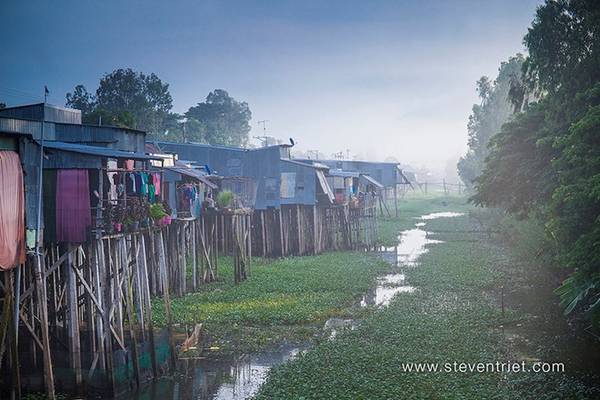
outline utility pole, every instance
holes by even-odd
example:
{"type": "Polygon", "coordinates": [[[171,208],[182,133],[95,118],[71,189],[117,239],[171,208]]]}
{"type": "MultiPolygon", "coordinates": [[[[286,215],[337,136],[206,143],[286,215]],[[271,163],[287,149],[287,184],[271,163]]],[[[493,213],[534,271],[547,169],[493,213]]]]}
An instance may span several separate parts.
{"type": "Polygon", "coordinates": [[[266,130],[266,125],[269,120],[260,120],[262,121],[257,121],[257,125],[261,125],[262,124],[263,131],[263,135],[261,136],[254,136],[254,138],[260,141],[262,147],[265,147],[269,145],[268,140],[269,142],[269,138],[266,134],[267,128],[266,130]]]}
{"type": "Polygon", "coordinates": [[[262,124],[263,128],[263,136],[266,136],[266,123],[270,121],[268,120],[260,120],[262,121],[257,121],[257,124],[260,125],[262,124]]]}

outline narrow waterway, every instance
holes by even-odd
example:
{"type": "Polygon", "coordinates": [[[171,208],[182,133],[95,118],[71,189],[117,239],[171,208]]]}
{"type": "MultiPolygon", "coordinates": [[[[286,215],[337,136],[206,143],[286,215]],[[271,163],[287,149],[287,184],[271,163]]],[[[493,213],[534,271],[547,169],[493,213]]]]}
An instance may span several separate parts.
{"type": "MultiPolygon", "coordinates": [[[[180,368],[175,376],[161,379],[125,398],[132,400],[240,400],[249,398],[254,395],[265,380],[268,372],[271,368],[294,358],[303,351],[307,350],[308,346],[289,345],[285,344],[274,350],[236,356],[217,358],[208,354],[203,357],[180,360],[180,368]]],[[[415,219],[414,228],[400,232],[398,239],[398,245],[393,247],[384,247],[379,250],[378,254],[392,265],[392,270],[377,280],[377,284],[366,293],[360,301],[360,306],[386,307],[395,296],[404,293],[409,294],[419,289],[410,285],[407,279],[411,268],[417,267],[419,257],[426,253],[429,245],[443,243],[432,238],[426,227],[427,221],[437,218],[459,217],[462,213],[442,212],[424,215],[415,219]]],[[[331,318],[325,322],[323,329],[334,341],[341,330],[357,328],[358,322],[351,319],[331,318]]]]}

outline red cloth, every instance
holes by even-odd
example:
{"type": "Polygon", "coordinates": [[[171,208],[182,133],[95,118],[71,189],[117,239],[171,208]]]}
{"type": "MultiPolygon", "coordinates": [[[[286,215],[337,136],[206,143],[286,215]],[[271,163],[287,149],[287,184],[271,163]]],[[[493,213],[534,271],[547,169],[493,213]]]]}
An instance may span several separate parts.
{"type": "Polygon", "coordinates": [[[81,243],[86,242],[87,236],[87,232],[91,224],[91,211],[90,202],[89,179],[87,170],[69,169],[57,170],[56,203],[56,234],[58,242],[81,243]]]}
{"type": "Polygon", "coordinates": [[[10,151],[0,151],[0,266],[0,270],[7,270],[25,262],[25,235],[24,212],[24,196],[23,175],[19,156],[16,152],[10,151]]]}

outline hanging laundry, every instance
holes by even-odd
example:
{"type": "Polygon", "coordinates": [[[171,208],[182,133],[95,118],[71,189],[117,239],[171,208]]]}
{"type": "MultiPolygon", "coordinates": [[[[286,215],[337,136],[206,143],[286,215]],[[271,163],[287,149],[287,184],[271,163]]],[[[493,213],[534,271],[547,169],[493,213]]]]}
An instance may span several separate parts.
{"type": "Polygon", "coordinates": [[[148,195],[150,203],[154,203],[155,201],[155,187],[153,184],[149,184],[148,187],[148,195]]]}
{"type": "Polygon", "coordinates": [[[133,173],[127,173],[127,184],[128,182],[127,189],[127,193],[132,194],[138,193],[140,185],[138,183],[138,178],[137,174],[133,173]]]}
{"type": "Polygon", "coordinates": [[[146,196],[148,193],[148,174],[144,172],[142,172],[140,173],[141,185],[140,196],[146,196]]]}
{"type": "Polygon", "coordinates": [[[107,189],[108,195],[108,199],[112,201],[116,201],[118,197],[117,187],[120,181],[118,172],[111,171],[117,169],[117,160],[108,160],[107,163],[107,168],[109,171],[107,175],[109,183],[109,187],[107,189]]]}
{"type": "Polygon", "coordinates": [[[65,169],[67,170],[58,170],[57,175],[56,204],[56,233],[58,242],[81,243],[86,241],[87,232],[91,224],[91,211],[89,197],[89,185],[88,170],[65,169]]]}
{"type": "Polygon", "coordinates": [[[160,195],[161,193],[161,174],[156,172],[152,174],[153,176],[153,183],[155,187],[155,193],[156,195],[160,195]]]}
{"type": "Polygon", "coordinates": [[[196,193],[195,199],[192,201],[191,210],[191,215],[194,217],[200,217],[202,208],[202,199],[200,194],[196,193]]]}
{"type": "Polygon", "coordinates": [[[25,262],[25,245],[24,196],[23,175],[19,155],[13,151],[0,151],[0,266],[0,270],[7,270],[25,262]]]}
{"type": "Polygon", "coordinates": [[[134,176],[135,186],[135,192],[139,194],[141,193],[142,188],[142,184],[141,175],[138,173],[133,174],[133,173],[130,175],[134,176]]]}

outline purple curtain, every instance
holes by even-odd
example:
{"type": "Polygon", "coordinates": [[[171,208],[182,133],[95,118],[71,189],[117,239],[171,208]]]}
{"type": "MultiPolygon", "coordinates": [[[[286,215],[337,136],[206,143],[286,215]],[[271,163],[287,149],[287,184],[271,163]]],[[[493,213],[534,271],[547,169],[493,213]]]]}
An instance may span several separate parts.
{"type": "Polygon", "coordinates": [[[91,223],[91,215],[88,170],[67,169],[57,171],[56,204],[56,229],[57,241],[61,242],[78,243],[86,242],[86,235],[91,223]]]}

